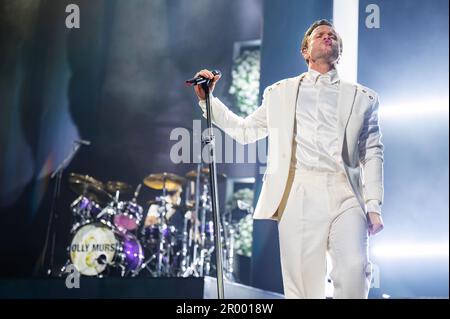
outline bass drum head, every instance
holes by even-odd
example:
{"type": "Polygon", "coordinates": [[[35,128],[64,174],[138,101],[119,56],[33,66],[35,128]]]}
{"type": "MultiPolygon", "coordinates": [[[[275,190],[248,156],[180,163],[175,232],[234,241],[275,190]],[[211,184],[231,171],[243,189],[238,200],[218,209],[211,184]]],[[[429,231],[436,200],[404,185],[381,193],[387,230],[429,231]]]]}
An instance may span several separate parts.
{"type": "Polygon", "coordinates": [[[70,257],[73,264],[82,275],[90,276],[94,276],[98,275],[104,271],[108,265],[112,264],[118,244],[118,242],[113,231],[109,228],[103,225],[95,223],[96,224],[91,224],[85,225],[78,229],[72,240],[70,247],[70,257]]]}

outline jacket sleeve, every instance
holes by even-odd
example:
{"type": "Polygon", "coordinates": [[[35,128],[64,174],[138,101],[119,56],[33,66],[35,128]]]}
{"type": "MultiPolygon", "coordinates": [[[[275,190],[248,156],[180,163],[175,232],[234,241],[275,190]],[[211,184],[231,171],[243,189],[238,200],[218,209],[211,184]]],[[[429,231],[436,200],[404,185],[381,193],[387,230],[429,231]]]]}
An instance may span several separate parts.
{"type": "Polygon", "coordinates": [[[383,173],[384,147],[381,141],[382,134],[381,134],[378,117],[379,100],[377,95],[375,95],[374,102],[369,112],[366,114],[362,131],[359,137],[359,157],[362,168],[363,178],[363,193],[366,203],[370,201],[373,205],[375,199],[381,207],[384,195],[383,184],[383,173]]]}
{"type": "MultiPolygon", "coordinates": [[[[246,144],[254,142],[260,139],[264,138],[268,135],[267,112],[267,96],[268,88],[264,91],[262,104],[251,114],[244,118],[239,116],[234,113],[216,97],[211,97],[212,122],[235,140],[241,144],[246,144]]],[[[206,105],[205,101],[200,101],[199,104],[202,110],[204,116],[206,119],[206,105]]]]}

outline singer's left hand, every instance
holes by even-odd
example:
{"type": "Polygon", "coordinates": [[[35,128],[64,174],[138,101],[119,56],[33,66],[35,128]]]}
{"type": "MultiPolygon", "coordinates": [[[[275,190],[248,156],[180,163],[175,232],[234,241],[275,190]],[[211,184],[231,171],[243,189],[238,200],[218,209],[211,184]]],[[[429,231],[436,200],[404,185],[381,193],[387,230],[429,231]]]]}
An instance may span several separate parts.
{"type": "Polygon", "coordinates": [[[373,212],[369,212],[367,216],[368,222],[368,227],[369,235],[374,235],[381,231],[384,227],[384,224],[381,215],[377,213],[373,212]]]}

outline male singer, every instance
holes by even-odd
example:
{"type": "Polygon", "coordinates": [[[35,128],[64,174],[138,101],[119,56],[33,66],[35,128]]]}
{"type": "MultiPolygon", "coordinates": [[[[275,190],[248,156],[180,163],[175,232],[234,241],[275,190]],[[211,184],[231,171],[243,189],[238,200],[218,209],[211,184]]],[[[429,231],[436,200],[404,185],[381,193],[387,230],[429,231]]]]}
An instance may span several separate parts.
{"type": "MultiPolygon", "coordinates": [[[[243,145],[268,136],[268,161],[262,189],[254,215],[254,219],[274,219],[278,221],[281,261],[284,291],[286,298],[325,298],[326,252],[330,254],[333,266],[331,277],[334,287],[334,298],[367,298],[371,276],[371,266],[368,256],[368,236],[376,233],[383,228],[380,208],[383,201],[383,148],[378,120],[378,96],[376,92],[359,84],[342,81],[335,67],[342,53],[342,39],[328,20],[320,20],[313,23],[305,33],[301,46],[301,53],[308,66],[308,71],[296,77],[282,80],[266,88],[264,92],[262,105],[245,119],[232,113],[217,97],[211,97],[212,119],[215,124],[243,145]]],[[[207,70],[202,70],[195,75],[211,79],[211,93],[220,77],[207,70]]],[[[200,106],[205,113],[205,93],[200,86],[195,86],[200,106]]]]}

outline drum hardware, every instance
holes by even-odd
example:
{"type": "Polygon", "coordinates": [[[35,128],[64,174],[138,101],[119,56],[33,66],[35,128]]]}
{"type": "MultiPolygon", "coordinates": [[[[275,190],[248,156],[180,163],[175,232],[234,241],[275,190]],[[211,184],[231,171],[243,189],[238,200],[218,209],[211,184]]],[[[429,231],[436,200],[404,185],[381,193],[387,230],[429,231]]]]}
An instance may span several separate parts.
{"type": "Polygon", "coordinates": [[[103,208],[99,214],[97,215],[95,219],[90,221],[91,222],[97,221],[111,228],[115,228],[114,222],[114,218],[117,212],[118,206],[118,202],[115,200],[110,202],[107,206],[103,208]]]}
{"type": "MultiPolygon", "coordinates": [[[[214,240],[213,235],[214,234],[212,221],[206,223],[206,216],[207,210],[211,212],[211,199],[208,193],[208,185],[203,183],[203,193],[201,197],[201,204],[202,202],[201,211],[201,215],[200,234],[201,240],[200,244],[198,248],[200,250],[199,271],[199,276],[204,276],[204,272],[210,270],[210,262],[209,258],[213,250],[213,249],[207,247],[206,245],[207,229],[210,236],[211,234],[210,241],[214,240]],[[207,269],[203,269],[205,265],[207,269]]],[[[209,275],[209,272],[205,274],[205,275],[209,275]]]]}
{"type": "MultiPolygon", "coordinates": [[[[182,257],[181,270],[181,276],[185,277],[192,276],[200,276],[209,275],[212,270],[212,258],[215,251],[214,238],[214,229],[211,217],[212,211],[207,174],[209,174],[209,168],[202,168],[200,163],[197,169],[188,172],[185,176],[189,182],[187,185],[187,196],[186,201],[193,208],[186,213],[183,226],[183,245],[180,253],[182,257]],[[191,203],[195,204],[194,208],[191,203]],[[200,219],[195,217],[200,216],[200,219]],[[189,223],[191,226],[189,230],[189,223]]],[[[234,275],[233,262],[235,252],[234,245],[234,236],[235,230],[231,220],[231,214],[226,213],[222,215],[220,229],[220,240],[223,244],[224,248],[222,252],[224,262],[223,267],[224,275],[228,280],[235,281],[234,275]]],[[[226,178],[225,174],[217,174],[221,178],[226,178]]]]}
{"type": "Polygon", "coordinates": [[[97,220],[110,228],[114,228],[114,217],[116,214],[119,202],[120,195],[120,191],[116,191],[114,196],[107,206],[104,207],[100,213],[96,217],[97,220]]]}
{"type": "Polygon", "coordinates": [[[192,217],[192,213],[189,209],[184,215],[183,222],[182,242],[181,257],[181,261],[180,270],[183,275],[186,271],[188,267],[190,261],[189,257],[191,256],[188,254],[189,250],[188,248],[189,242],[188,224],[192,217]]]}
{"type": "MultiPolygon", "coordinates": [[[[119,201],[118,196],[116,196],[117,206],[116,212],[114,216],[114,223],[118,229],[125,232],[128,231],[134,231],[138,229],[143,219],[143,208],[137,202],[137,198],[139,195],[142,185],[143,184],[139,184],[136,189],[133,197],[131,201],[119,201]]],[[[118,194],[120,190],[116,190],[116,194],[118,194]]]]}
{"type": "Polygon", "coordinates": [[[77,199],[70,204],[70,206],[72,213],[72,217],[73,219],[71,233],[72,233],[80,226],[90,222],[94,219],[91,219],[101,212],[101,207],[95,202],[81,195],[77,199]]]}
{"type": "Polygon", "coordinates": [[[68,181],[70,189],[77,194],[82,196],[98,204],[105,204],[112,200],[112,196],[105,190],[103,183],[88,175],[82,175],[74,173],[70,173],[69,176],[68,181]]]}
{"type": "MultiPolygon", "coordinates": [[[[185,178],[169,173],[151,174],[143,179],[143,184],[150,188],[160,190],[162,194],[146,202],[149,208],[145,209],[136,202],[142,185],[138,185],[130,202],[121,200],[122,193],[129,193],[130,186],[124,182],[116,181],[104,184],[87,175],[71,174],[69,182],[78,196],[70,205],[76,219],[71,229],[72,239],[69,249],[69,257],[67,264],[62,268],[63,272],[69,264],[73,264],[82,275],[102,277],[116,274],[117,269],[120,276],[138,276],[143,270],[152,277],[175,276],[200,276],[211,275],[213,270],[213,258],[215,253],[214,232],[212,217],[212,202],[207,175],[209,171],[199,164],[197,170],[188,172],[185,178]],[[172,225],[172,217],[182,214],[177,227],[172,225]],[[186,186],[186,197],[181,205],[181,193],[186,186]],[[105,204],[101,206],[96,200],[105,204]]],[[[219,238],[224,248],[222,252],[224,274],[228,280],[233,280],[234,229],[232,224],[226,220],[225,213],[221,221],[219,238]]]]}
{"type": "MultiPolygon", "coordinates": [[[[192,222],[193,229],[190,233],[189,243],[193,250],[192,258],[191,263],[187,270],[183,275],[184,276],[190,271],[195,273],[195,268],[198,263],[197,253],[198,247],[198,240],[197,242],[198,234],[198,214],[201,204],[200,200],[201,198],[200,191],[201,183],[206,181],[202,177],[202,163],[199,163],[196,168],[195,183],[195,208],[193,212],[193,224],[192,222]]],[[[193,178],[192,170],[188,178],[193,178]]]]}
{"type": "Polygon", "coordinates": [[[110,201],[112,198],[104,189],[103,183],[88,175],[83,175],[74,173],[70,173],[68,179],[69,186],[72,191],[80,196],[70,205],[73,215],[74,222],[72,226],[71,233],[75,232],[80,226],[90,223],[98,219],[104,215],[104,213],[100,205],[110,201]]]}
{"type": "MultiPolygon", "coordinates": [[[[205,174],[209,173],[209,169],[200,167],[203,165],[201,163],[197,166],[197,170],[191,171],[186,174],[186,178],[191,179],[195,178],[195,208],[190,215],[191,219],[192,231],[189,232],[189,238],[184,240],[188,242],[187,248],[192,250],[192,260],[185,255],[182,264],[187,265],[184,269],[181,275],[184,277],[192,276],[201,276],[210,275],[211,265],[211,258],[214,251],[214,238],[213,223],[210,219],[207,223],[207,214],[212,212],[211,198],[209,194],[208,180],[205,174]],[[200,212],[200,221],[198,218],[198,212],[200,212]],[[209,239],[208,244],[206,239],[209,239]]],[[[187,232],[182,233],[186,236],[187,232]]]]}
{"type": "MultiPolygon", "coordinates": [[[[225,247],[223,252],[224,256],[224,274],[227,279],[231,281],[236,281],[234,274],[234,257],[235,253],[234,244],[234,237],[235,231],[234,226],[231,222],[226,220],[226,216],[224,214],[223,217],[222,223],[224,226],[224,230],[223,234],[225,243],[224,247],[225,247]]],[[[230,218],[231,220],[231,213],[230,218]]]]}
{"type": "Polygon", "coordinates": [[[175,174],[165,172],[158,174],[151,174],[146,177],[143,182],[148,187],[152,189],[159,190],[163,190],[163,196],[166,196],[166,192],[179,191],[185,183],[185,179],[175,174]]]}
{"type": "MultiPolygon", "coordinates": [[[[235,274],[234,266],[235,248],[235,244],[236,222],[233,223],[232,212],[228,211],[227,213],[223,215],[223,222],[226,226],[227,232],[225,232],[226,243],[227,251],[224,253],[226,254],[225,261],[225,268],[224,266],[225,275],[228,279],[232,281],[236,281],[235,274]]],[[[244,211],[248,214],[253,215],[254,209],[252,205],[242,200],[237,199],[237,206],[240,210],[244,211]]]]}
{"type": "Polygon", "coordinates": [[[199,197],[200,189],[202,163],[199,163],[196,169],[187,173],[186,178],[190,181],[187,183],[186,200],[186,204],[194,207],[184,215],[183,230],[183,238],[181,270],[180,275],[184,277],[188,276],[192,274],[198,276],[196,269],[197,257],[198,213],[200,201],[200,195],[199,197]]]}
{"type": "Polygon", "coordinates": [[[121,194],[128,194],[132,193],[132,186],[124,182],[118,181],[108,181],[105,185],[105,189],[111,194],[116,194],[118,190],[121,194]]]}
{"type": "Polygon", "coordinates": [[[151,276],[156,277],[177,276],[176,270],[173,267],[174,260],[177,256],[178,252],[175,247],[177,238],[176,239],[177,232],[174,226],[161,224],[147,227],[146,227],[141,235],[142,240],[145,251],[148,252],[147,258],[143,263],[141,269],[145,269],[149,272],[151,276]]]}
{"type": "Polygon", "coordinates": [[[168,205],[172,205],[173,200],[169,200],[166,193],[171,191],[179,194],[185,181],[185,179],[174,174],[166,173],[160,174],[150,174],[144,180],[144,185],[153,189],[162,190],[162,196],[156,198],[156,201],[152,202],[143,219],[148,222],[147,216],[154,218],[152,223],[146,227],[145,222],[139,233],[145,245],[157,250],[142,264],[142,269],[147,269],[152,275],[159,276],[167,276],[171,274],[171,266],[173,251],[173,245],[172,241],[175,234],[174,228],[169,226],[168,221],[168,205]],[[154,271],[150,268],[150,264],[156,260],[156,270],[154,271]]]}
{"type": "Polygon", "coordinates": [[[137,204],[137,199],[142,185],[138,185],[131,201],[120,201],[120,191],[128,192],[129,187],[124,182],[108,182],[106,186],[92,177],[75,174],[70,174],[69,183],[72,190],[81,195],[70,205],[77,219],[72,226],[72,240],[69,248],[69,260],[62,268],[62,273],[66,270],[68,264],[73,264],[82,275],[102,277],[106,273],[113,269],[119,269],[120,276],[137,275],[144,259],[144,255],[141,244],[137,237],[130,232],[137,227],[142,219],[142,207],[137,204]],[[107,198],[109,202],[103,209],[94,201],[100,198],[103,203],[107,198]],[[115,192],[114,198],[102,189],[106,188],[111,192],[115,192]]]}
{"type": "MultiPolygon", "coordinates": [[[[96,185],[103,189],[104,189],[104,185],[102,182],[95,178],[89,175],[85,175],[71,172],[73,173],[69,173],[68,179],[68,183],[71,185],[86,185],[84,184],[96,185]]],[[[77,193],[81,193],[80,188],[74,187],[73,190],[77,193]]]]}

